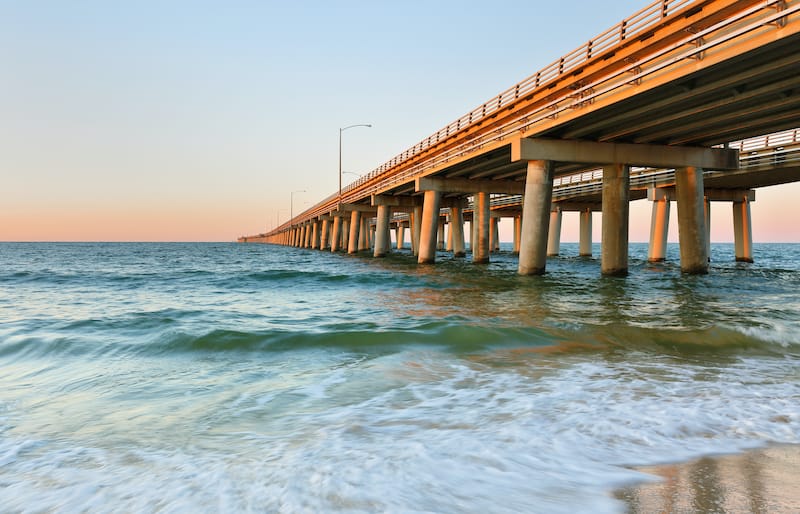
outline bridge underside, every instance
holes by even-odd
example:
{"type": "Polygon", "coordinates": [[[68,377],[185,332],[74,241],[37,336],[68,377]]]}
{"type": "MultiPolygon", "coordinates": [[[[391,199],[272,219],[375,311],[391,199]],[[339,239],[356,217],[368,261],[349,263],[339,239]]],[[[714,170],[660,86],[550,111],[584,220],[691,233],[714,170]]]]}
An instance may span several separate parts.
{"type": "MultiPolygon", "coordinates": [[[[711,146],[742,138],[796,127],[800,122],[798,111],[800,102],[800,51],[800,34],[796,34],[771,44],[752,50],[740,56],[701,70],[674,82],[634,95],[611,106],[591,110],[580,117],[555,126],[535,135],[539,137],[607,142],[698,146],[711,146]]],[[[483,152],[477,150],[449,166],[432,171],[429,175],[445,178],[524,181],[527,173],[526,162],[512,162],[511,147],[509,143],[483,152]]],[[[554,176],[563,176],[598,167],[603,164],[555,162],[554,176]]],[[[409,181],[383,190],[380,194],[416,195],[414,181],[409,181]]],[[[756,180],[766,181],[769,185],[797,180],[796,175],[786,169],[784,179],[764,177],[756,180]]],[[[741,187],[748,181],[746,174],[731,182],[730,187],[741,187]]],[[[724,182],[712,187],[729,187],[724,182]]],[[[762,187],[754,183],[751,187],[762,187]]]]}

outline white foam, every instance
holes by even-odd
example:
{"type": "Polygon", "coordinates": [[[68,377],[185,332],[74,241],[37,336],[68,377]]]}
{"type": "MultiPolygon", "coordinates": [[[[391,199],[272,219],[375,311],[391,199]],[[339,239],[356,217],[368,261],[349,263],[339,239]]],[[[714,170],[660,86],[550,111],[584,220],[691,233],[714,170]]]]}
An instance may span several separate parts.
{"type": "Polygon", "coordinates": [[[446,354],[409,351],[369,361],[344,363],[281,383],[278,376],[274,392],[258,391],[253,382],[224,405],[217,405],[209,429],[198,431],[196,419],[164,420],[162,441],[127,439],[23,438],[11,428],[1,432],[0,504],[12,512],[197,512],[202,511],[235,512],[619,512],[623,507],[607,494],[610,489],[643,477],[623,465],[672,461],[704,454],[726,452],[770,442],[800,443],[800,385],[791,364],[778,360],[738,361],[723,367],[673,362],[666,357],[605,361],[594,355],[559,357],[559,361],[536,358],[500,368],[446,354]],[[247,412],[248,423],[236,421],[236,413],[247,412]]]}

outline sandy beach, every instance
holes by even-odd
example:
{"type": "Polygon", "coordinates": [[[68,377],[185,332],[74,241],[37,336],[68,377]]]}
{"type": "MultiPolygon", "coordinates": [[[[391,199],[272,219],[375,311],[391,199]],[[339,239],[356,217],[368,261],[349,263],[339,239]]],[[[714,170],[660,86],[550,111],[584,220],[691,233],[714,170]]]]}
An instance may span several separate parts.
{"type": "Polygon", "coordinates": [[[741,454],[705,457],[687,462],[656,466],[638,467],[634,468],[657,477],[656,481],[626,488],[616,492],[615,496],[627,504],[629,513],[790,513],[800,512],[800,489],[798,485],[798,472],[800,468],[800,445],[781,445],[748,451],[741,454]]]}

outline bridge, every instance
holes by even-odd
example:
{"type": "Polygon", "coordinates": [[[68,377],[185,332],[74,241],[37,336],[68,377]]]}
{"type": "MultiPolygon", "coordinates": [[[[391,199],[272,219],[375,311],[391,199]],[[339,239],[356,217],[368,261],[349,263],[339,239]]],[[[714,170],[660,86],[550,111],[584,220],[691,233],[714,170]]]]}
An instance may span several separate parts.
{"type": "MultiPolygon", "coordinates": [[[[593,193],[571,199],[585,211],[602,210],[601,273],[609,275],[627,274],[629,201],[647,193],[654,199],[654,226],[673,199],[677,203],[681,268],[686,273],[708,272],[707,201],[732,200],[740,213],[734,215],[738,259],[750,260],[749,207],[753,189],[770,181],[758,178],[771,173],[762,166],[743,166],[746,151],[729,143],[777,133],[800,126],[800,51],[800,0],[659,0],[439,130],[337,193],[332,194],[269,233],[240,239],[357,253],[370,247],[370,219],[375,218],[374,256],[386,255],[390,245],[389,229],[393,213],[407,213],[413,250],[420,263],[433,263],[439,245],[442,208],[449,212],[453,252],[464,255],[464,220],[471,218],[473,262],[488,262],[491,243],[492,195],[516,195],[520,211],[515,228],[521,274],[543,274],[559,215],[569,204],[562,193],[575,176],[596,175],[593,193]],[[641,171],[666,173],[649,188],[641,189],[641,171]]],[[[651,257],[658,258],[653,240],[660,241],[665,231],[655,226],[651,235],[651,257]]],[[[782,182],[799,180],[793,172],[784,170],[782,182]]]]}

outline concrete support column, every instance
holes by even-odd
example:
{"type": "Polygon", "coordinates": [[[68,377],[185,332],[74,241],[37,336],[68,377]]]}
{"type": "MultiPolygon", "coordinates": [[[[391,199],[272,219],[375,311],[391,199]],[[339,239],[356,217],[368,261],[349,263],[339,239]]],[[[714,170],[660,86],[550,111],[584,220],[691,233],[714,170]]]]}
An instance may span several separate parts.
{"type": "Polygon", "coordinates": [[[592,257],[592,210],[588,208],[579,212],[579,256],[588,257],[592,257]]]}
{"type": "Polygon", "coordinates": [[[464,257],[466,254],[465,246],[464,229],[463,212],[461,207],[451,207],[451,219],[450,230],[452,245],[452,250],[455,257],[464,257]]]}
{"type": "Polygon", "coordinates": [[[478,232],[477,209],[477,194],[474,198],[475,206],[472,219],[470,222],[470,252],[474,255],[477,244],[478,238],[478,232]]]}
{"type": "Polygon", "coordinates": [[[490,238],[491,242],[490,247],[490,251],[493,252],[499,251],[500,247],[499,242],[499,218],[490,216],[490,238]]]}
{"type": "Polygon", "coordinates": [[[551,161],[539,160],[533,160],[527,162],[527,174],[523,205],[519,263],[519,273],[523,275],[544,274],[546,266],[546,255],[549,224],[549,215],[551,207],[553,180],[553,166],[551,161]]]}
{"type": "Polygon", "coordinates": [[[320,244],[320,250],[328,250],[330,243],[330,221],[327,219],[323,219],[322,224],[320,244]]]}
{"type": "Polygon", "coordinates": [[[335,216],[333,219],[333,229],[332,229],[330,246],[332,252],[338,251],[340,247],[342,227],[342,220],[341,216],[335,216]]]}
{"type": "Polygon", "coordinates": [[[368,219],[366,214],[362,214],[360,217],[357,242],[357,251],[363,251],[369,249],[369,224],[368,219]]]}
{"type": "Polygon", "coordinates": [[[412,213],[411,224],[412,248],[415,256],[419,256],[420,246],[420,240],[422,223],[423,209],[421,206],[415,206],[412,213]]]}
{"type": "Polygon", "coordinates": [[[312,232],[311,249],[319,249],[321,241],[320,221],[314,221],[312,227],[312,232]]]}
{"type": "Polygon", "coordinates": [[[711,258],[710,235],[711,231],[710,222],[711,221],[710,217],[711,203],[708,197],[704,197],[704,216],[706,231],[706,250],[709,262],[711,262],[711,258]]]}
{"type": "Polygon", "coordinates": [[[437,230],[437,250],[445,250],[445,222],[442,217],[437,215],[438,219],[437,230]]]}
{"type": "Polygon", "coordinates": [[[629,166],[621,164],[603,166],[602,209],[601,274],[615,276],[625,276],[628,272],[629,207],[629,191],[630,187],[629,166]]]}
{"type": "Polygon", "coordinates": [[[376,235],[373,256],[376,257],[383,257],[389,252],[390,246],[390,230],[389,226],[390,214],[390,210],[388,206],[383,205],[379,205],[377,210],[376,235]]]}
{"type": "Polygon", "coordinates": [[[733,202],[733,219],[735,256],[736,262],[753,262],[751,217],[750,202],[746,197],[743,201],[733,202]]]}
{"type": "Polygon", "coordinates": [[[361,212],[354,210],[351,214],[350,226],[348,242],[348,254],[356,254],[358,251],[359,236],[361,227],[361,212]]]}
{"type": "Polygon", "coordinates": [[[313,239],[312,228],[313,230],[313,223],[309,222],[307,222],[305,226],[305,232],[306,230],[305,239],[305,248],[310,248],[312,247],[313,239]]]}
{"type": "Polygon", "coordinates": [[[703,172],[701,168],[693,167],[676,168],[675,178],[676,182],[676,197],[678,213],[678,221],[681,265],[681,269],[684,273],[697,274],[704,274],[708,272],[708,260],[706,239],[707,235],[705,224],[703,172]]]}
{"type": "Polygon", "coordinates": [[[447,224],[448,228],[447,230],[446,247],[446,251],[451,252],[453,251],[453,240],[452,219],[448,218],[447,224]]]}
{"type": "Polygon", "coordinates": [[[340,246],[343,251],[347,251],[349,246],[350,226],[350,220],[346,218],[342,218],[342,226],[340,246]]]}
{"type": "Polygon", "coordinates": [[[418,263],[422,264],[435,262],[435,258],[437,241],[437,231],[439,224],[439,214],[440,192],[436,191],[425,191],[424,195],[420,237],[418,263]]]}
{"type": "Polygon", "coordinates": [[[560,240],[562,220],[562,212],[559,207],[555,207],[550,213],[548,234],[547,255],[550,256],[558,256],[560,252],[560,240]]]}
{"type": "Polygon", "coordinates": [[[404,248],[405,228],[402,222],[397,224],[396,231],[396,247],[399,251],[404,248]]]}
{"type": "Polygon", "coordinates": [[[490,241],[490,202],[489,193],[480,192],[475,194],[474,200],[473,221],[473,238],[472,243],[473,263],[489,263],[490,241]]]}
{"type": "Polygon", "coordinates": [[[522,225],[521,221],[521,216],[514,216],[513,220],[514,224],[514,234],[513,249],[514,253],[518,255],[520,250],[521,227],[522,225]]]}
{"type": "Polygon", "coordinates": [[[653,202],[651,220],[650,240],[648,254],[648,261],[653,262],[657,262],[664,261],[666,256],[670,208],[670,199],[667,192],[662,189],[651,189],[648,194],[653,202]]]}

